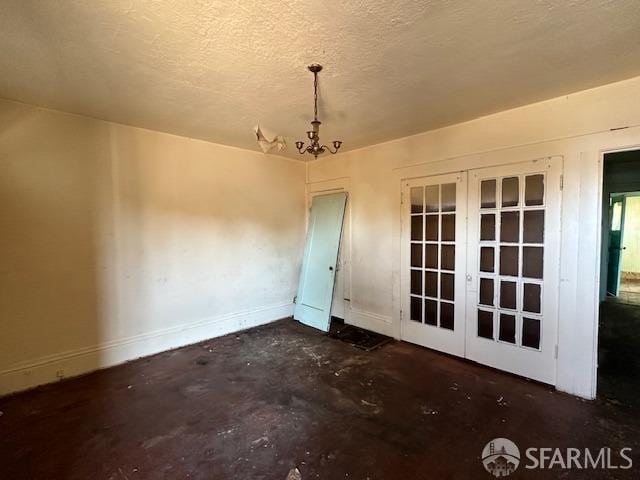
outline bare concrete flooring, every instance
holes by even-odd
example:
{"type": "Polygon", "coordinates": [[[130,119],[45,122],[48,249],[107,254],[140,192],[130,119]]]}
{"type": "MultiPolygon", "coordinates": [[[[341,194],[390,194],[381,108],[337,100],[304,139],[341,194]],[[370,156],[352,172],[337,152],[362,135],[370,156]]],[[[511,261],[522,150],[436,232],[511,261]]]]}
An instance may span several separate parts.
{"type": "Polygon", "coordinates": [[[298,466],[303,479],[472,479],[492,478],[479,461],[484,444],[497,436],[512,439],[523,454],[528,447],[633,448],[633,470],[528,470],[522,466],[509,478],[640,478],[640,417],[634,408],[606,401],[589,402],[556,392],[550,388],[405,343],[393,342],[374,352],[364,352],[286,319],[269,325],[165,353],[0,400],[0,479],[285,479],[290,468],[298,466]]]}

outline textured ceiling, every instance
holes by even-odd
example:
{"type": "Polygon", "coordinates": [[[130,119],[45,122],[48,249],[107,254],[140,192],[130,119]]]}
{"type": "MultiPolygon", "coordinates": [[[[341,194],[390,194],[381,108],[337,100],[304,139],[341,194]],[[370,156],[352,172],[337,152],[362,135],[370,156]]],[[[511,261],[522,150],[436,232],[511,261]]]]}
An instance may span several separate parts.
{"type": "Polygon", "coordinates": [[[636,0],[500,0],[353,0],[348,2],[293,0],[250,1],[238,0],[108,0],[3,0],[0,18],[0,97],[8,98],[103,119],[258,150],[251,128],[258,122],[285,137],[290,146],[287,155],[300,158],[293,150],[294,140],[303,139],[312,111],[312,77],[305,66],[316,61],[326,66],[320,77],[321,140],[342,139],[346,150],[377,143],[640,74],[640,2],[636,0]]]}

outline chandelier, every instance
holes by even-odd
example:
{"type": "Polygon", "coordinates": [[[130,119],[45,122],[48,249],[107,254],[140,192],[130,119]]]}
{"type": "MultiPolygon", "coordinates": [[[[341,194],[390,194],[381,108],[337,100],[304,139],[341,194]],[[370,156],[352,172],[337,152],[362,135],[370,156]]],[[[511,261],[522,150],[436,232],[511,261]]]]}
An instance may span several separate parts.
{"type": "Polygon", "coordinates": [[[314,78],[314,119],[311,123],[312,129],[306,132],[311,143],[305,147],[304,141],[297,141],[295,144],[297,149],[300,154],[308,153],[313,155],[316,158],[327,150],[333,154],[337,153],[341,146],[342,142],[337,140],[332,142],[333,144],[334,150],[327,146],[320,143],[319,130],[321,123],[318,119],[318,97],[317,93],[318,77],[318,73],[322,70],[322,66],[318,64],[313,64],[308,66],[309,71],[313,72],[314,78]]]}

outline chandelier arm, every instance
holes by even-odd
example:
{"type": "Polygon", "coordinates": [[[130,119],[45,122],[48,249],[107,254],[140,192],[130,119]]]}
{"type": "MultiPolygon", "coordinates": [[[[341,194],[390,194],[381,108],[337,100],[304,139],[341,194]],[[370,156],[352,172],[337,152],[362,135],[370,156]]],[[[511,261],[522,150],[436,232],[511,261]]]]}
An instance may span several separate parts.
{"type": "Polygon", "coordinates": [[[336,154],[338,151],[338,149],[334,150],[336,151],[331,150],[331,148],[330,147],[326,145],[322,145],[321,149],[322,148],[327,150],[332,154],[336,154]]]}

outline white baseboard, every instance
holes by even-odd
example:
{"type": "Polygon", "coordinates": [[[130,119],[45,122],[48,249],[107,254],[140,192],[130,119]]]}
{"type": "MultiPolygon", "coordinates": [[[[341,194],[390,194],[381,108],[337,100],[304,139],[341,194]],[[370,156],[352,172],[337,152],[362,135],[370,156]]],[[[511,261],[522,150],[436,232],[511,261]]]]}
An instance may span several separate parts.
{"type": "Polygon", "coordinates": [[[291,316],[293,312],[293,304],[280,304],[217,317],[108,342],[93,346],[30,360],[13,366],[0,372],[0,395],[16,392],[70,377],[113,366],[135,359],[158,353],[260,325],[291,316]]]}
{"type": "Polygon", "coordinates": [[[355,326],[369,330],[388,336],[393,337],[392,319],[389,317],[366,311],[351,308],[350,315],[348,323],[355,326]]]}

